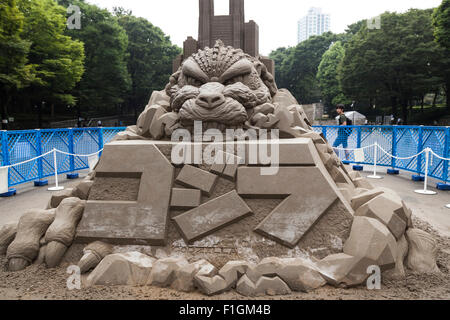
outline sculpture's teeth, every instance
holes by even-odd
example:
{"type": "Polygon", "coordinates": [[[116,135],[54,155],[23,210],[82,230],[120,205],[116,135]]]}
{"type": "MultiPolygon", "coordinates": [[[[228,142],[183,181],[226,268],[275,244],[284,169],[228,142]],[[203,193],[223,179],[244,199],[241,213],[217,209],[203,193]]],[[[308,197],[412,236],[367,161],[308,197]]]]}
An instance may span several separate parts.
{"type": "Polygon", "coordinates": [[[95,268],[100,262],[100,261],[99,257],[90,251],[87,251],[84,255],[80,260],[78,264],[80,268],[81,273],[83,274],[95,268]]]}
{"type": "Polygon", "coordinates": [[[31,264],[26,260],[22,258],[12,258],[9,260],[8,269],[8,270],[14,272],[23,270],[31,264]]]}
{"type": "Polygon", "coordinates": [[[53,268],[57,267],[60,263],[67,249],[67,247],[63,244],[57,241],[53,241],[49,243],[48,243],[45,254],[45,262],[48,268],[53,268]]]}

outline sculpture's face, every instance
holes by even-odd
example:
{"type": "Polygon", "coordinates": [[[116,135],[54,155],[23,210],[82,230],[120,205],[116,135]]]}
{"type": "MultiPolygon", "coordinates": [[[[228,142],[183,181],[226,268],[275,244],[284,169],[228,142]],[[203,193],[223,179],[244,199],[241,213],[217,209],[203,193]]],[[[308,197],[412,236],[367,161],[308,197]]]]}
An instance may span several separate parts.
{"type": "Polygon", "coordinates": [[[171,81],[166,90],[171,99],[172,110],[179,113],[181,126],[188,128],[192,127],[195,121],[202,121],[206,129],[215,128],[222,130],[229,128],[242,128],[248,120],[252,117],[255,107],[271,102],[273,96],[276,92],[276,87],[272,77],[262,63],[239,50],[224,46],[219,42],[214,49],[207,48],[186,60],[178,72],[171,77],[171,81]]]}

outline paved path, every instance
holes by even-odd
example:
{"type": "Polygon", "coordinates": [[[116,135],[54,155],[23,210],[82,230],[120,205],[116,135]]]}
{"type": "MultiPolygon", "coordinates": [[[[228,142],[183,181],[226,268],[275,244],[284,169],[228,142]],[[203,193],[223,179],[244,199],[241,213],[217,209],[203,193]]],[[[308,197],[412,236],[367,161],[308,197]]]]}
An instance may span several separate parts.
{"type": "MultiPolygon", "coordinates": [[[[380,168],[380,174],[384,179],[370,181],[375,186],[386,187],[395,190],[408,205],[413,209],[414,215],[429,223],[444,236],[450,237],[450,209],[445,208],[445,205],[450,204],[450,192],[438,191],[432,187],[438,182],[432,179],[430,181],[430,189],[437,191],[439,195],[433,196],[425,196],[414,193],[414,190],[423,188],[423,183],[413,182],[410,173],[403,173],[398,176],[389,176],[385,174],[386,168],[380,168]]],[[[51,196],[51,192],[47,191],[47,187],[40,188],[36,188],[31,184],[26,184],[17,187],[18,192],[17,196],[9,198],[0,198],[0,225],[9,222],[17,221],[24,212],[30,208],[45,208],[51,196]]],[[[61,186],[69,187],[78,180],[73,180],[69,181],[62,178],[66,177],[61,174],[61,186]]],[[[366,166],[363,176],[371,174],[371,166],[366,166]]],[[[85,177],[88,171],[80,172],[80,177],[85,177]]],[[[50,185],[54,184],[53,179],[49,179],[50,185]]]]}
{"type": "MultiPolygon", "coordinates": [[[[49,180],[49,186],[35,188],[33,183],[28,183],[14,187],[17,189],[17,196],[6,198],[0,198],[0,225],[6,223],[18,221],[21,215],[31,208],[36,208],[45,209],[51,196],[51,192],[46,189],[49,187],[53,187],[55,182],[53,176],[47,180],[49,180]]],[[[59,184],[67,188],[78,182],[80,180],[67,180],[65,175],[59,175],[59,184]]],[[[87,170],[79,173],[81,178],[85,177],[88,173],[87,170]]]]}
{"type": "MultiPolygon", "coordinates": [[[[421,195],[414,192],[414,190],[419,190],[424,188],[424,182],[415,182],[411,180],[412,173],[402,172],[397,176],[386,175],[386,168],[379,168],[378,176],[379,175],[385,178],[379,180],[371,179],[370,182],[377,187],[386,187],[392,189],[398,193],[401,198],[405,201],[413,211],[414,215],[430,224],[444,236],[450,237],[450,210],[444,206],[450,203],[450,191],[440,191],[435,188],[438,181],[434,179],[430,179],[429,184],[429,189],[439,194],[432,196],[421,195]]],[[[364,167],[365,171],[362,175],[365,177],[374,173],[371,166],[364,167]]]]}

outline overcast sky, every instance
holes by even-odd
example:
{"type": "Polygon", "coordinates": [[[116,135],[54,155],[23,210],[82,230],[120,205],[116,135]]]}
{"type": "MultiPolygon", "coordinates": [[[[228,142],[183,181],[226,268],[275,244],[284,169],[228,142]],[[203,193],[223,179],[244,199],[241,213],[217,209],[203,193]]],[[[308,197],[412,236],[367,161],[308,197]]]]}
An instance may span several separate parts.
{"type": "MultiPolygon", "coordinates": [[[[386,11],[404,12],[410,8],[430,8],[439,6],[442,0],[245,0],[246,20],[255,20],[260,26],[260,50],[262,54],[267,55],[273,50],[279,47],[296,45],[297,33],[297,21],[306,14],[310,7],[320,7],[327,13],[331,14],[331,28],[333,32],[338,33],[343,32],[348,25],[363,19],[374,17],[386,11]]],[[[103,8],[111,9],[117,5],[132,10],[134,15],[145,18],[160,28],[171,37],[172,42],[180,46],[188,36],[198,37],[198,0],[87,0],[88,2],[96,4],[103,8]]],[[[228,14],[228,6],[229,0],[215,0],[215,15],[228,14]]]]}

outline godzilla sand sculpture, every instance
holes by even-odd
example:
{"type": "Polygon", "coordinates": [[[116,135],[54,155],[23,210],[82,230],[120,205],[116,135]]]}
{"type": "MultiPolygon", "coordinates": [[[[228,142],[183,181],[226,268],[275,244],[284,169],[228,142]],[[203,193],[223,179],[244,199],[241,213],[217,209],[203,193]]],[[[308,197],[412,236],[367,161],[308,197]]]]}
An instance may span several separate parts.
{"type": "Polygon", "coordinates": [[[170,287],[186,292],[198,290],[209,296],[234,289],[244,296],[282,295],[297,291],[310,291],[325,285],[350,286],[363,284],[369,276],[368,269],[374,268],[400,276],[404,275],[404,265],[421,272],[439,272],[436,263],[436,243],[429,235],[413,228],[410,210],[392,190],[375,188],[357,173],[347,171],[326,140],[313,131],[301,107],[287,90],[278,90],[273,77],[260,60],[218,41],[213,48],[205,48],[186,60],[170,80],[164,91],[154,93],[136,125],[128,128],[107,145],[96,168],[77,187],[53,195],[46,210],[31,210],[21,218],[19,224],[1,227],[0,248],[6,251],[10,271],[20,270],[35,262],[54,267],[60,264],[67,250],[79,243],[88,245],[79,254],[81,272],[89,273],[85,285],[117,285],[170,287]],[[130,244],[150,249],[144,252],[123,252],[130,244]],[[277,169],[268,174],[263,172],[270,167],[277,169]]]}
{"type": "Polygon", "coordinates": [[[168,287],[187,292],[198,290],[207,295],[213,295],[234,289],[243,296],[285,295],[295,291],[309,292],[327,284],[334,286],[354,286],[363,284],[374,270],[399,276],[405,276],[405,266],[419,272],[439,272],[436,262],[437,243],[428,233],[414,229],[411,217],[412,212],[392,190],[374,187],[358,173],[347,170],[324,137],[313,131],[303,109],[287,90],[277,88],[273,75],[273,62],[258,55],[258,28],[254,22],[244,23],[243,0],[230,0],[230,16],[214,16],[213,0],[200,0],[200,23],[199,42],[189,38],[185,45],[185,53],[175,61],[177,68],[163,91],[153,93],[148,104],[135,125],[118,134],[112,143],[107,144],[95,169],[74,188],[53,194],[46,209],[29,210],[17,224],[0,225],[0,254],[7,254],[9,271],[19,271],[36,262],[53,268],[76,257],[81,273],[86,274],[84,286],[115,285],[168,287]],[[224,41],[216,41],[219,30],[224,41]]]}

